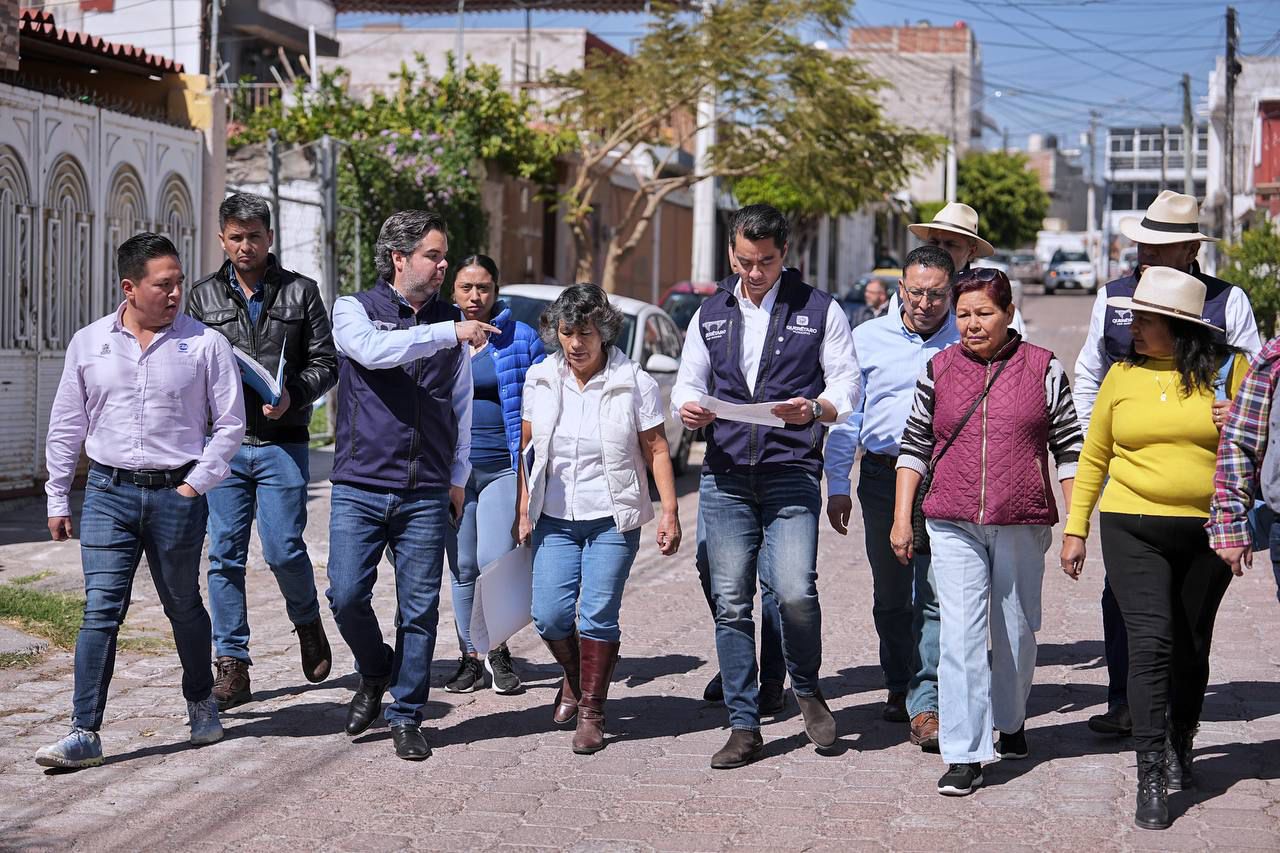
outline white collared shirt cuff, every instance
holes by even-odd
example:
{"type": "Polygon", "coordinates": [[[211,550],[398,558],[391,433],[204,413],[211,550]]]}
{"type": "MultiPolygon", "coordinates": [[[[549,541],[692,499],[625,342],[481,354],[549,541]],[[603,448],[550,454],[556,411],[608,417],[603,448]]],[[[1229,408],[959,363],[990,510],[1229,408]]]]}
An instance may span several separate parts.
{"type": "Polygon", "coordinates": [[[66,495],[55,496],[49,495],[47,501],[47,507],[48,517],[69,517],[71,514],[69,497],[66,495]]]}

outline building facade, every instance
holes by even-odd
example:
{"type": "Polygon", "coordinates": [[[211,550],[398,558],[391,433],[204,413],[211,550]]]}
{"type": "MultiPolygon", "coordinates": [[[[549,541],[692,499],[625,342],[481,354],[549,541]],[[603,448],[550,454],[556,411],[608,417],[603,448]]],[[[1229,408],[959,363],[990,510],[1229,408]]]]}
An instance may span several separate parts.
{"type": "MultiPolygon", "coordinates": [[[[1194,196],[1205,202],[1210,160],[1208,125],[1201,123],[1196,125],[1193,137],[1184,141],[1182,125],[1163,125],[1107,128],[1104,173],[1107,183],[1104,229],[1115,235],[1121,218],[1142,214],[1163,189],[1183,190],[1187,165],[1190,161],[1194,196]]],[[[1202,203],[1202,220],[1206,213],[1202,203]]]]}

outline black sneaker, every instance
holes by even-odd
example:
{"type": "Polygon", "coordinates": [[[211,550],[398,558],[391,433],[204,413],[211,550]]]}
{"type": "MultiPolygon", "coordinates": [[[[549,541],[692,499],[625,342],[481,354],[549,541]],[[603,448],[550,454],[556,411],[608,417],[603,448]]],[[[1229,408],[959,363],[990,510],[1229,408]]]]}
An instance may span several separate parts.
{"type": "Polygon", "coordinates": [[[520,694],[525,690],[521,680],[515,672],[509,650],[505,643],[491,650],[486,658],[484,666],[491,677],[492,689],[497,693],[505,695],[520,694]]]}
{"type": "Polygon", "coordinates": [[[1025,725],[1012,734],[1001,732],[995,746],[995,752],[1001,759],[1012,760],[1025,759],[1029,755],[1025,733],[1025,725]]]}
{"type": "Polygon", "coordinates": [[[948,770],[939,780],[937,787],[939,793],[946,796],[965,796],[970,794],[983,783],[983,779],[980,762],[951,764],[948,770]]]}
{"type": "Polygon", "coordinates": [[[453,693],[461,693],[472,692],[483,689],[485,680],[484,669],[479,659],[468,655],[462,655],[459,667],[454,677],[445,684],[445,691],[453,693]]]}

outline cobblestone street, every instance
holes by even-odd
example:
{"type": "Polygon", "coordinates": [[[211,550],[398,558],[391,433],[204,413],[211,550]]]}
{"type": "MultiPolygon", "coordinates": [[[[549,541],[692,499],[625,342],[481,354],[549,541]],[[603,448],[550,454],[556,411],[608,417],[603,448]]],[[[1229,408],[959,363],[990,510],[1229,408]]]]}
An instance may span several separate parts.
{"type": "MultiPolygon", "coordinates": [[[[0,849],[105,850],[316,849],[362,851],[425,849],[720,850],[1127,850],[1280,849],[1280,605],[1265,554],[1253,572],[1233,582],[1219,616],[1196,764],[1199,790],[1172,794],[1175,825],[1162,833],[1133,829],[1134,756],[1128,741],[1095,737],[1084,721],[1106,705],[1099,602],[1103,571],[1095,536],[1083,579],[1074,584],[1057,569],[1056,544],[1047,561],[1039,663],[1027,724],[1030,758],[990,765],[984,786],[971,798],[942,798],[933,787],[945,766],[907,743],[907,725],[881,721],[882,689],[861,528],[842,539],[822,520],[819,569],[824,621],[824,686],[842,737],[835,755],[819,755],[807,741],[793,699],[782,718],[765,724],[766,758],[740,771],[711,771],[708,759],[725,739],[726,709],[701,700],[703,685],[716,669],[711,624],[693,569],[694,477],[681,480],[685,546],[675,558],[660,558],[648,527],[624,600],[622,653],[608,706],[608,748],[591,757],[571,753],[571,732],[552,730],[550,705],[557,683],[549,654],[527,628],[510,645],[529,688],[523,695],[447,694],[440,687],[457,664],[447,599],[442,612],[427,730],[435,755],[421,764],[396,760],[384,722],[352,741],[341,730],[354,683],[350,656],[325,609],[324,618],[335,653],[333,678],[319,686],[305,683],[278,589],[256,550],[249,579],[254,701],[225,713],[226,740],[205,748],[190,748],[175,654],[121,653],[102,734],[107,766],[75,773],[45,772],[31,761],[35,749],[61,735],[69,722],[72,655],[55,651],[33,667],[0,670],[0,849]]],[[[54,567],[70,589],[78,577],[77,543],[48,544],[37,526],[24,541],[0,547],[0,581],[54,567]]],[[[308,538],[322,591],[328,546],[328,482],[314,481],[308,538]]],[[[168,630],[145,570],[135,589],[130,629],[168,630]]],[[[389,631],[394,607],[391,572],[383,572],[375,603],[389,631]]],[[[1057,297],[1058,304],[1086,318],[1088,300],[1057,297]]],[[[42,525],[43,505],[14,509],[42,525]]],[[[1041,301],[1026,309],[1033,322],[1049,315],[1041,301]]]]}

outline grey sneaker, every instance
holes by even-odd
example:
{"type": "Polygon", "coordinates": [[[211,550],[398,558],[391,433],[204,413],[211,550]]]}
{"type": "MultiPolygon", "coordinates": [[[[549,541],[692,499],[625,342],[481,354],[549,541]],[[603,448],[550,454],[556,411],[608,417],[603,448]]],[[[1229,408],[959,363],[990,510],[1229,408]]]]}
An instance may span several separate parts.
{"type": "Polygon", "coordinates": [[[490,651],[485,661],[485,668],[491,677],[492,688],[496,693],[507,695],[522,693],[524,688],[521,680],[515,671],[510,653],[506,645],[502,644],[490,651]]]}
{"type": "Polygon", "coordinates": [[[54,744],[40,748],[36,753],[35,760],[37,764],[44,767],[74,769],[103,765],[103,756],[99,735],[95,732],[73,727],[70,732],[54,744]]]}
{"type": "Polygon", "coordinates": [[[216,700],[212,696],[197,702],[188,701],[187,705],[191,730],[190,741],[193,745],[204,745],[213,743],[222,739],[224,734],[223,728],[220,722],[216,700]]]}

